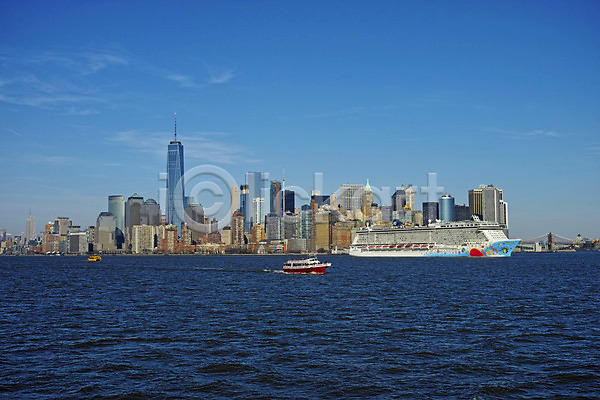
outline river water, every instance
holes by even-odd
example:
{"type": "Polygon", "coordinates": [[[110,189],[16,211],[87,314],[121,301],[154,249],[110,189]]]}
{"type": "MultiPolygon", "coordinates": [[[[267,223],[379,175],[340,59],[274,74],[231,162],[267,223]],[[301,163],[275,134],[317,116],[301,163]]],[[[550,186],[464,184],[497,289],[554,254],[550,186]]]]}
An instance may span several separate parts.
{"type": "Polygon", "coordinates": [[[281,273],[284,256],[105,256],[100,263],[88,263],[85,257],[0,257],[0,398],[214,398],[317,399],[362,398],[495,399],[518,398],[598,398],[600,394],[600,253],[520,254],[498,259],[468,258],[353,258],[346,256],[320,256],[333,264],[324,275],[289,275],[281,273]]]}

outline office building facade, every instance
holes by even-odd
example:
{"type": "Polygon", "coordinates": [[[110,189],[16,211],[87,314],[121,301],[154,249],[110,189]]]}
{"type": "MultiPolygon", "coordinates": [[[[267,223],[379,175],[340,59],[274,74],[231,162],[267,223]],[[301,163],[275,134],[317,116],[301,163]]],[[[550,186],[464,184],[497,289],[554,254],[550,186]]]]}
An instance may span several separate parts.
{"type": "Polygon", "coordinates": [[[282,185],[280,181],[274,180],[270,180],[270,207],[268,212],[278,214],[276,215],[281,215],[281,201],[279,200],[281,193],[282,185]]]}
{"type": "Polygon", "coordinates": [[[439,206],[438,202],[423,202],[423,209],[422,213],[423,217],[423,225],[426,226],[431,222],[435,222],[439,217],[439,206]]]}
{"type": "Polygon", "coordinates": [[[345,211],[358,210],[362,209],[363,185],[349,184],[344,184],[340,186],[339,204],[345,211]]]}

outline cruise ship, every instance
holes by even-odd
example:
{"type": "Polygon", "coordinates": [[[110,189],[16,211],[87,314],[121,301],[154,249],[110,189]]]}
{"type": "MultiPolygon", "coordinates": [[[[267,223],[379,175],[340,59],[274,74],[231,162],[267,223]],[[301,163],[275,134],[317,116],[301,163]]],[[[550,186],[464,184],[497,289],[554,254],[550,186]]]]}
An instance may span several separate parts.
{"type": "Polygon", "coordinates": [[[521,239],[508,239],[501,227],[497,223],[475,220],[470,221],[444,222],[432,223],[425,227],[404,228],[400,227],[372,227],[362,228],[358,231],[351,245],[349,254],[353,256],[362,257],[446,256],[471,257],[480,257],[484,256],[497,257],[509,257],[521,239]]]}

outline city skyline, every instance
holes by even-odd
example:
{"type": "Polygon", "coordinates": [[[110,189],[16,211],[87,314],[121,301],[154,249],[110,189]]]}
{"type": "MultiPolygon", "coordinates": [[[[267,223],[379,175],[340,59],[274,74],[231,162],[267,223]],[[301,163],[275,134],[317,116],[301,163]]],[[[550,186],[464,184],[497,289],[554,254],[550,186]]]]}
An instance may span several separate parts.
{"type": "MultiPolygon", "coordinates": [[[[593,2],[530,2],[430,3],[385,1],[374,4],[347,2],[289,4],[272,2],[166,5],[150,2],[141,13],[136,5],[111,2],[96,4],[53,3],[7,4],[1,20],[0,69],[0,135],[4,177],[0,184],[0,227],[14,234],[25,232],[30,208],[39,232],[44,223],[64,214],[81,226],[94,225],[99,212],[106,209],[106,196],[116,193],[128,197],[135,193],[156,200],[165,183],[156,177],[165,171],[165,148],[173,134],[173,112],[180,113],[178,138],[185,146],[186,170],[209,163],[227,169],[238,185],[244,184],[247,171],[269,171],[271,180],[281,180],[284,166],[287,185],[312,190],[314,173],[323,173],[323,193],[333,193],[343,184],[364,184],[368,178],[372,187],[426,186],[425,173],[437,171],[440,183],[458,204],[468,204],[468,191],[486,183],[504,189],[510,206],[511,236],[528,238],[552,231],[568,237],[597,237],[600,219],[596,204],[600,196],[599,79],[600,5],[593,2]],[[158,20],[165,22],[160,33],[146,24],[158,20]]],[[[426,197],[416,193],[418,209],[426,197]]]]}

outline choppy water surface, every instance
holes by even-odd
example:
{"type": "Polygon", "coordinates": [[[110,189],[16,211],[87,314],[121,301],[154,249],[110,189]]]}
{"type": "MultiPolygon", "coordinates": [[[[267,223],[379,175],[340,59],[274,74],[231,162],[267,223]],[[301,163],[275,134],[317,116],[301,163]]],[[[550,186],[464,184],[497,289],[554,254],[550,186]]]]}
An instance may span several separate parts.
{"type": "Polygon", "coordinates": [[[101,263],[88,263],[84,257],[0,257],[0,397],[11,398],[347,398],[460,398],[467,399],[542,398],[597,398],[600,394],[600,254],[596,253],[517,255],[504,259],[368,259],[339,256],[319,257],[333,263],[324,276],[279,274],[286,256],[205,256],[104,257],[101,263]]]}

